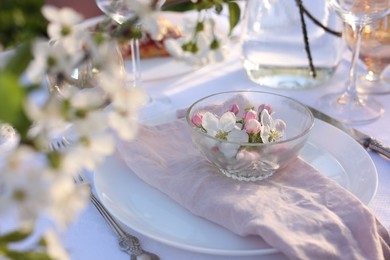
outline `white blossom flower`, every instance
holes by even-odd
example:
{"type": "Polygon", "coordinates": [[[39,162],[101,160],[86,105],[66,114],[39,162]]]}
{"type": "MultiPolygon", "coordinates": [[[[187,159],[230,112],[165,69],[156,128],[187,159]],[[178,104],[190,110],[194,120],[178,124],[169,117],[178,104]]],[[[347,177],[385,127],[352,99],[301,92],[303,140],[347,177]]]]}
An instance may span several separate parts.
{"type": "Polygon", "coordinates": [[[108,123],[112,129],[116,132],[120,139],[129,141],[130,140],[134,138],[138,132],[138,124],[137,115],[135,112],[131,113],[119,113],[112,111],[109,114],[108,119],[108,123]]]}
{"type": "MultiPolygon", "coordinates": [[[[80,212],[86,205],[89,200],[90,188],[86,185],[78,185],[74,183],[72,176],[64,174],[59,174],[58,176],[50,187],[50,199],[51,203],[49,209],[48,207],[49,214],[56,222],[56,223],[60,228],[64,228],[71,223],[71,222],[80,212]]],[[[77,172],[73,172],[73,175],[77,174],[77,172]]]]}
{"type": "Polygon", "coordinates": [[[35,144],[42,148],[49,147],[49,144],[52,138],[57,138],[62,135],[68,130],[71,125],[69,121],[64,118],[64,113],[61,108],[61,103],[52,95],[44,104],[40,104],[31,98],[27,99],[24,105],[24,110],[27,116],[33,123],[28,133],[29,138],[34,139],[35,144]]]}
{"type": "Polygon", "coordinates": [[[134,111],[139,110],[140,106],[144,105],[148,102],[148,98],[149,98],[144,90],[140,88],[135,87],[132,87],[128,88],[121,88],[114,92],[111,97],[111,104],[113,108],[118,110],[119,111],[134,111]]]}
{"type": "Polygon", "coordinates": [[[63,8],[58,8],[54,6],[45,5],[42,9],[42,13],[49,22],[47,29],[48,34],[51,39],[56,40],[61,40],[65,48],[71,53],[78,49],[80,43],[79,39],[82,35],[82,31],[75,27],[75,25],[79,24],[83,19],[82,15],[81,15],[70,8],[65,7],[63,8]]]}
{"type": "Polygon", "coordinates": [[[148,33],[153,40],[157,41],[161,41],[167,33],[168,31],[168,25],[165,20],[160,17],[162,13],[158,12],[152,12],[154,13],[150,13],[148,16],[142,17],[142,18],[140,22],[144,31],[148,33]]]}
{"type": "Polygon", "coordinates": [[[286,128],[286,126],[285,122],[279,119],[273,119],[271,115],[269,114],[267,109],[264,109],[261,113],[260,118],[261,116],[262,129],[261,127],[260,135],[263,142],[264,143],[266,143],[278,141],[282,140],[284,136],[284,132],[286,128]]]}
{"type": "Polygon", "coordinates": [[[53,259],[60,260],[66,260],[71,259],[66,251],[62,246],[57,234],[52,230],[47,230],[44,234],[47,250],[48,255],[53,259]]]}
{"type": "Polygon", "coordinates": [[[174,57],[178,59],[184,60],[191,64],[198,65],[203,65],[208,63],[217,61],[221,61],[225,58],[226,54],[225,49],[221,46],[213,47],[212,49],[213,42],[217,41],[220,42],[219,36],[213,33],[214,27],[214,22],[212,18],[206,18],[203,22],[203,30],[199,31],[194,38],[194,33],[197,22],[189,20],[185,20],[181,29],[183,36],[176,39],[169,38],[164,41],[164,45],[169,53],[174,57]],[[189,43],[196,44],[197,50],[196,52],[187,51],[183,50],[183,45],[189,43]]]}
{"type": "Polygon", "coordinates": [[[203,116],[202,121],[202,125],[208,134],[218,139],[224,140],[229,142],[214,142],[214,145],[217,145],[220,151],[227,157],[231,157],[235,156],[240,146],[238,143],[244,142],[248,142],[248,136],[245,130],[241,130],[236,127],[236,115],[232,112],[227,112],[222,115],[219,120],[213,113],[207,112],[203,116]],[[234,142],[236,143],[228,143],[230,142],[234,142]]]}
{"type": "Polygon", "coordinates": [[[134,87],[129,88],[122,88],[115,92],[111,98],[111,109],[108,113],[108,123],[112,130],[117,133],[119,137],[125,140],[129,140],[134,138],[138,130],[138,115],[137,113],[141,106],[147,103],[148,97],[142,89],[134,87]]]}
{"type": "Polygon", "coordinates": [[[26,70],[26,75],[28,79],[34,83],[40,83],[48,72],[52,74],[62,72],[67,74],[71,73],[73,67],[73,63],[69,61],[69,57],[65,50],[61,44],[50,44],[47,42],[42,40],[38,40],[33,43],[32,52],[34,58],[30,63],[26,70]]]}
{"type": "Polygon", "coordinates": [[[7,159],[7,163],[2,167],[0,175],[0,213],[12,210],[17,210],[22,225],[30,226],[34,224],[40,213],[46,209],[50,203],[50,177],[47,171],[48,163],[44,155],[36,152],[32,149],[26,146],[18,146],[15,150],[7,159]]]}
{"type": "Polygon", "coordinates": [[[95,134],[99,134],[104,132],[106,131],[108,127],[106,123],[107,119],[107,113],[103,110],[93,110],[88,113],[84,116],[80,118],[76,119],[72,121],[72,132],[78,136],[83,137],[91,137],[95,135],[95,134]]]}
{"type": "Polygon", "coordinates": [[[94,170],[96,166],[103,162],[104,158],[109,155],[112,154],[115,148],[115,141],[111,134],[105,132],[100,134],[96,134],[93,136],[86,136],[74,144],[70,148],[72,151],[63,155],[63,166],[65,169],[65,171],[78,172],[84,167],[90,170],[94,170]]]}

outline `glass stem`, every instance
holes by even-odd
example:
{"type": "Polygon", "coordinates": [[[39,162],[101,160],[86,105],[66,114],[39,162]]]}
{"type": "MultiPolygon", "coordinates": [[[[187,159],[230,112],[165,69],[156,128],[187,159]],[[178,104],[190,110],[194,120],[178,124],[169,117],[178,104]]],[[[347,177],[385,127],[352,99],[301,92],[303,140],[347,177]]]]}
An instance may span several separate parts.
{"type": "Polygon", "coordinates": [[[141,73],[140,58],[139,43],[139,39],[132,39],[130,40],[131,56],[132,67],[133,79],[133,87],[140,86],[142,80],[141,73]]]}
{"type": "Polygon", "coordinates": [[[346,92],[343,96],[339,102],[340,103],[345,103],[349,101],[347,100],[341,100],[344,99],[348,99],[353,102],[357,104],[358,103],[360,103],[360,99],[359,99],[356,87],[357,81],[357,64],[359,57],[360,48],[362,35],[363,26],[359,24],[360,25],[355,25],[353,26],[354,32],[354,39],[356,39],[352,52],[352,58],[350,66],[349,79],[347,86],[346,92]]]}

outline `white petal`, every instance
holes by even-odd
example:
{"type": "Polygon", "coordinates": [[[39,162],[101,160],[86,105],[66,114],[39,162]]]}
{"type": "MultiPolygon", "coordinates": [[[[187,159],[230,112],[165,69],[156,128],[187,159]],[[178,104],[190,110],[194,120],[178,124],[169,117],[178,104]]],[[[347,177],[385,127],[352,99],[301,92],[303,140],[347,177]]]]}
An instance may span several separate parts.
{"type": "Polygon", "coordinates": [[[59,21],[59,8],[54,6],[46,5],[42,7],[42,13],[45,18],[50,22],[54,22],[59,21]]]}
{"type": "Polygon", "coordinates": [[[48,255],[54,259],[63,260],[69,259],[69,256],[66,251],[63,247],[56,234],[51,230],[50,230],[46,232],[44,236],[45,238],[45,243],[46,241],[48,255]]]}
{"type": "Polygon", "coordinates": [[[277,119],[273,121],[274,126],[275,130],[279,132],[279,133],[283,133],[284,132],[286,128],[286,124],[283,120],[277,119]]]}
{"type": "Polygon", "coordinates": [[[241,143],[244,142],[248,142],[248,135],[245,130],[239,130],[233,129],[228,135],[227,137],[228,141],[237,142],[241,143]]]}
{"type": "Polygon", "coordinates": [[[264,144],[265,143],[269,143],[269,140],[268,140],[270,132],[270,127],[267,125],[266,125],[262,127],[260,133],[261,138],[264,144]]]}
{"type": "Polygon", "coordinates": [[[83,19],[82,15],[78,13],[74,10],[72,8],[64,7],[60,9],[60,18],[62,23],[68,25],[74,25],[80,23],[83,19]]]}
{"type": "Polygon", "coordinates": [[[232,112],[227,112],[223,114],[219,121],[219,123],[218,128],[223,131],[225,132],[229,132],[233,129],[236,124],[236,117],[234,113],[232,112]]]}
{"type": "Polygon", "coordinates": [[[181,44],[178,40],[169,38],[171,39],[167,39],[164,41],[164,45],[167,50],[173,57],[178,58],[182,58],[184,54],[182,48],[181,49],[181,44]]]}
{"type": "Polygon", "coordinates": [[[268,110],[264,109],[261,113],[261,122],[263,126],[271,126],[272,124],[272,117],[269,115],[268,110]]]}
{"type": "Polygon", "coordinates": [[[219,130],[218,123],[219,125],[219,121],[217,117],[213,114],[209,112],[206,112],[203,116],[202,120],[203,124],[203,126],[206,130],[208,132],[216,132],[219,130]]]}

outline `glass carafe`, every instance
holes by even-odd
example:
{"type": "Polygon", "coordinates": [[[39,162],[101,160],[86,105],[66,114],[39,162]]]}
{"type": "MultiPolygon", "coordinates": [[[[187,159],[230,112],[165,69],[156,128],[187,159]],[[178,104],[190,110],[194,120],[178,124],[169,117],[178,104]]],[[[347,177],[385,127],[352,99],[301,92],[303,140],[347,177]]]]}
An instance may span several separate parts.
{"type": "Polygon", "coordinates": [[[275,88],[290,89],[300,89],[316,86],[328,80],[334,73],[341,59],[342,50],[344,45],[339,32],[342,32],[342,23],[338,17],[326,7],[325,0],[316,1],[286,0],[249,0],[246,12],[242,37],[242,59],[244,67],[250,79],[259,84],[275,88]]]}

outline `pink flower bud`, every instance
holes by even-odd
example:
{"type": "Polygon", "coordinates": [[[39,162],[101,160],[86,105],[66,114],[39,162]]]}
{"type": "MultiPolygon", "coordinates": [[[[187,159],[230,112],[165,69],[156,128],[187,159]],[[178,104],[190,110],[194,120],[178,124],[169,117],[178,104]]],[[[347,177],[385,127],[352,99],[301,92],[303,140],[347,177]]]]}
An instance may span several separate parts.
{"type": "Polygon", "coordinates": [[[248,134],[255,134],[259,133],[261,129],[261,125],[259,121],[255,119],[249,119],[245,124],[245,129],[248,134]]]}
{"type": "Polygon", "coordinates": [[[199,113],[197,113],[193,115],[191,119],[191,121],[195,126],[199,127],[203,124],[202,123],[203,114],[199,113]]]}
{"type": "Polygon", "coordinates": [[[215,153],[219,153],[220,151],[220,149],[216,146],[215,146],[211,148],[211,151],[215,153]]]}
{"type": "Polygon", "coordinates": [[[258,109],[259,114],[265,109],[267,110],[269,115],[273,114],[272,113],[272,109],[270,105],[268,104],[261,104],[258,109]]]}
{"type": "Polygon", "coordinates": [[[253,119],[257,119],[257,114],[254,110],[250,109],[250,110],[245,111],[244,116],[244,122],[246,123],[248,120],[253,119]]]}
{"type": "Polygon", "coordinates": [[[238,114],[240,110],[238,105],[236,103],[232,105],[230,109],[230,112],[233,112],[236,116],[238,114]]]}

